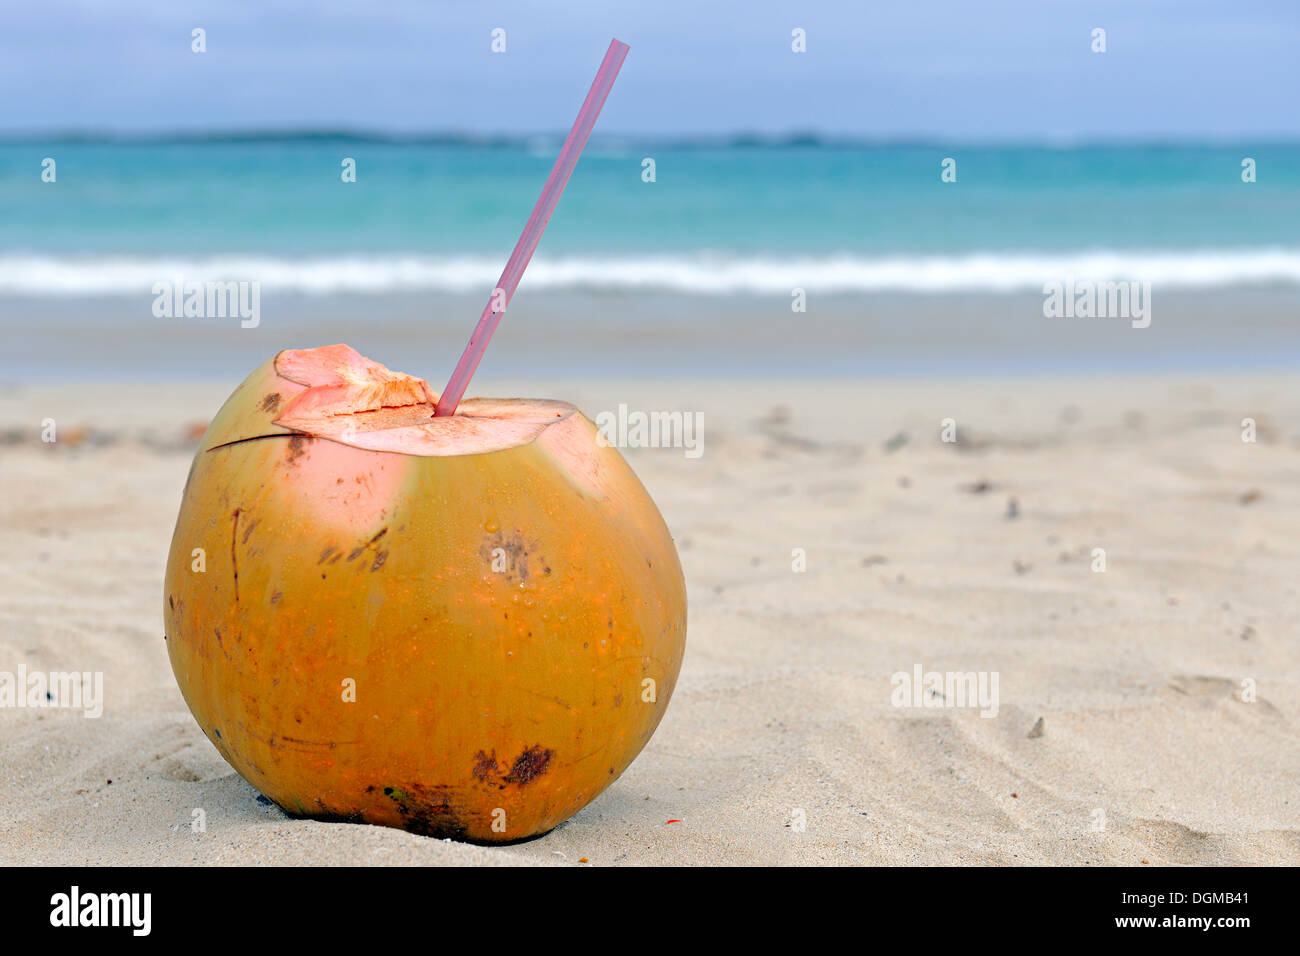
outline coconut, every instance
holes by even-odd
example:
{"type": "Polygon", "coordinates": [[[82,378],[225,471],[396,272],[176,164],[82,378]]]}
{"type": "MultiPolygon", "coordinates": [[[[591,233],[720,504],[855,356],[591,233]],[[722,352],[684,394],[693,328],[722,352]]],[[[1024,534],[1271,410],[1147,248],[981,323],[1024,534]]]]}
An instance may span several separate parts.
{"type": "Polygon", "coordinates": [[[646,744],[664,714],[683,658],[686,616],[685,581],[669,531],[652,500],[617,449],[599,440],[594,424],[571,404],[549,400],[467,399],[450,415],[434,417],[438,396],[424,383],[339,346],[280,352],[239,386],[207,428],[186,483],[166,570],[165,619],[170,660],[188,707],[216,749],[249,783],[293,816],[394,826],[418,833],[484,842],[508,842],[544,833],[580,810],[616,779],[646,744]]]}

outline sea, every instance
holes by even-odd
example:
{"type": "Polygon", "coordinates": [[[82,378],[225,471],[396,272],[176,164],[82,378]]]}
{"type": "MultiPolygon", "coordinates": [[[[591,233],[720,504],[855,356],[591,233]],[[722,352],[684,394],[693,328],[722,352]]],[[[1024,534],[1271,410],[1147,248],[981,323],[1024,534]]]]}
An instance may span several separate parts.
{"type": "MultiPolygon", "coordinates": [[[[1039,312],[1047,283],[1077,280],[1150,282],[1159,332],[1130,350],[1139,362],[1271,364],[1294,360],[1300,298],[1300,143],[1029,145],[860,143],[803,138],[782,140],[660,141],[593,139],[582,156],[510,308],[528,304],[557,336],[532,329],[526,340],[580,342],[590,327],[662,344],[654,360],[727,368],[728,340],[771,341],[757,363],[766,374],[783,366],[781,342],[817,328],[852,344],[848,352],[827,342],[826,367],[839,375],[898,366],[888,343],[872,343],[873,322],[907,330],[903,364],[935,370],[1017,358],[1047,368],[1119,360],[1136,334],[1098,333],[1096,349],[1070,347],[1071,333],[1034,331],[1063,321],[1090,330],[1103,320],[1055,320],[1039,312]],[[1196,319],[1194,335],[1170,332],[1172,302],[1184,313],[1220,301],[1233,332],[1212,335],[1213,314],[1196,319]],[[1004,321],[1008,300],[1022,321],[1004,321]]],[[[277,308],[286,334],[310,333],[310,314],[331,315],[327,330],[363,338],[381,325],[390,340],[446,327],[450,363],[486,301],[559,151],[560,136],[509,140],[302,133],[130,138],[77,135],[0,141],[0,327],[8,344],[0,374],[85,372],[95,356],[57,357],[50,348],[74,332],[112,323],[103,370],[148,375],[158,355],[134,344],[177,334],[167,324],[201,325],[200,340],[251,332],[222,319],[160,318],[151,312],[157,282],[256,281],[262,294],[261,345],[275,345],[277,308]]],[[[818,351],[804,349],[799,370],[816,372],[818,351]]]]}

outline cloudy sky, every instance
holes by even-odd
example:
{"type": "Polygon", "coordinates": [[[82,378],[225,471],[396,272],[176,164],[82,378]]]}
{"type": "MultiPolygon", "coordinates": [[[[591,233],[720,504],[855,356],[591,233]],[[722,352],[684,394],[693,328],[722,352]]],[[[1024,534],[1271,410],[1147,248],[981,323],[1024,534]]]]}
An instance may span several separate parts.
{"type": "Polygon", "coordinates": [[[601,121],[603,134],[672,135],[811,132],[869,137],[1014,140],[1294,138],[1300,130],[1300,0],[945,0],[881,3],[864,0],[632,0],[485,2],[350,0],[117,0],[43,0],[0,6],[0,82],[5,90],[0,133],[59,130],[144,131],[337,127],[382,131],[547,132],[567,129],[612,35],[633,46],[601,121]],[[206,29],[207,53],[191,53],[191,29],[206,29]],[[806,30],[807,53],[791,53],[791,30],[806,30]],[[1107,53],[1091,52],[1091,32],[1106,29],[1107,53]],[[491,31],[506,30],[506,53],[491,53],[491,31]]]}

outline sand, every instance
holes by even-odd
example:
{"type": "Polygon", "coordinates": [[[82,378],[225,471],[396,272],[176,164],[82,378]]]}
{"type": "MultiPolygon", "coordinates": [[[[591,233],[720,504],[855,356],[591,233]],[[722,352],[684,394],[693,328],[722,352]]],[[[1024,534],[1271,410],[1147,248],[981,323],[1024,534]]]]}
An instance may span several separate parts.
{"type": "Polygon", "coordinates": [[[0,391],[0,671],[103,671],[106,695],[102,718],[60,709],[0,708],[0,864],[938,864],[1197,864],[1300,863],[1300,395],[1291,376],[1201,376],[1050,380],[561,385],[475,381],[478,394],[545,394],[576,401],[591,415],[608,408],[701,411],[705,453],[694,459],[671,447],[626,452],[674,530],[691,596],[688,647],[679,683],[661,728],[630,769],[588,808],[541,840],[502,848],[482,848],[365,826],[295,821],[268,804],[217,755],[188,713],[172,677],[162,636],[161,578],[173,521],[196,438],[186,430],[207,420],[233,384],[12,386],[0,391]],[[997,716],[966,706],[894,706],[892,674],[925,671],[997,674],[997,716]],[[60,442],[39,442],[42,418],[58,421],[60,442]],[[1255,418],[1258,441],[1242,442],[1240,421],[1255,418]],[[954,418],[958,442],[940,441],[942,419],[954,418]],[[191,830],[195,808],[205,811],[206,831],[191,830]],[[792,570],[794,549],[804,549],[806,571],[792,570]]]}

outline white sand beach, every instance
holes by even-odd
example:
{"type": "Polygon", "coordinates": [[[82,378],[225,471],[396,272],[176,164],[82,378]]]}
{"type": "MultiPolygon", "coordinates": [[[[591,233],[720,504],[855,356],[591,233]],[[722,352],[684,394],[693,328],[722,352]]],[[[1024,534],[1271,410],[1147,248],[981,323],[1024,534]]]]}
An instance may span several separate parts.
{"type": "Polygon", "coordinates": [[[625,452],[673,529],[690,593],[687,657],[665,720],[634,765],[591,805],[545,838],[493,849],[373,827],[292,820],[266,802],[219,757],[188,712],[168,666],[161,615],[163,563],[197,435],[234,384],[10,386],[0,392],[0,671],[102,671],[104,714],[95,720],[65,709],[0,707],[0,864],[1119,864],[1300,864],[1300,396],[1292,377],[1207,375],[1060,380],[579,384],[475,380],[473,393],[550,396],[576,402],[590,416],[615,407],[700,411],[705,428],[700,458],[669,447],[625,452]],[[924,671],[997,674],[997,716],[967,706],[894,707],[891,674],[924,671]],[[58,422],[59,442],[40,442],[44,418],[58,422]],[[943,419],[954,419],[958,442],[940,441],[943,419]],[[1242,442],[1242,419],[1256,420],[1257,441],[1242,442]],[[194,808],[206,811],[206,832],[191,831],[194,808]],[[792,571],[793,549],[804,549],[807,571],[792,571]]]}

